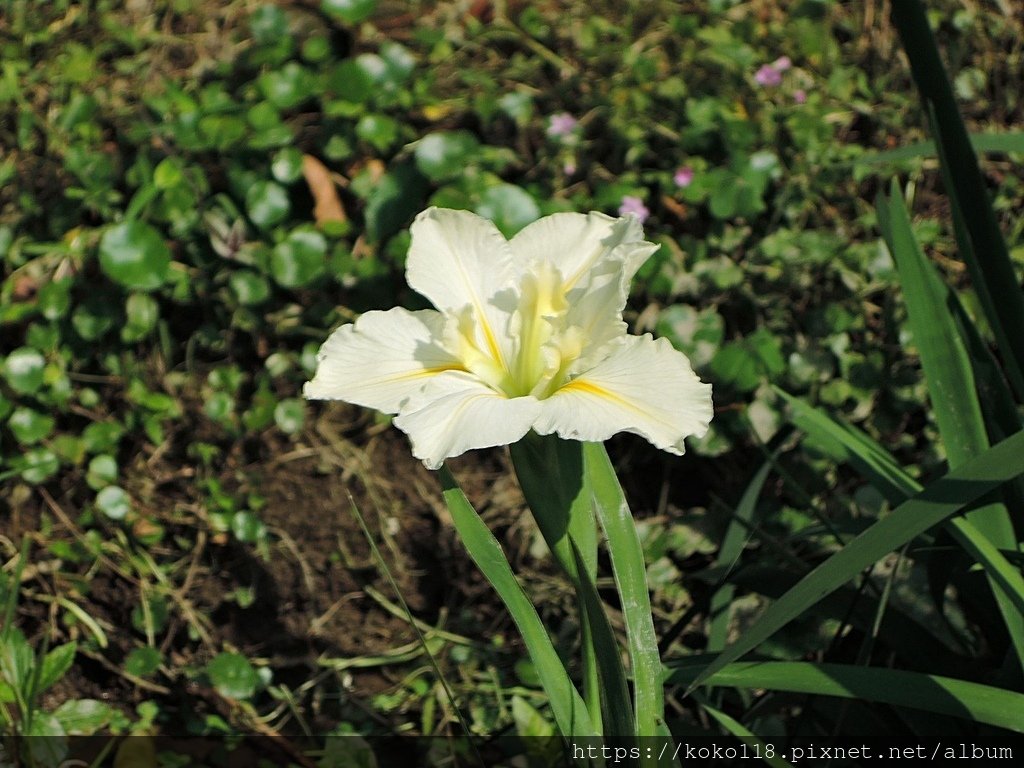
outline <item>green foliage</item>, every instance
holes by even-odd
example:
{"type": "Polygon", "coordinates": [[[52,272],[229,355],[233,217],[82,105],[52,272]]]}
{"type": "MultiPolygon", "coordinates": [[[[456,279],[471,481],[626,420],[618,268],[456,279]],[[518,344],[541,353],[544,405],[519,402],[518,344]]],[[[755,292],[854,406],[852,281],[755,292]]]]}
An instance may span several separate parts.
{"type": "MultiPolygon", "coordinates": [[[[219,10],[162,0],[142,17],[128,4],[11,1],[0,14],[0,448],[0,508],[30,525],[60,568],[24,615],[52,617],[53,650],[37,644],[38,631],[6,634],[6,675],[48,668],[47,680],[109,639],[124,652],[123,671],[159,688],[194,679],[286,729],[302,730],[303,695],[331,703],[356,697],[346,682],[305,670],[313,692],[271,684],[274,661],[252,665],[249,646],[207,659],[222,637],[190,612],[186,585],[215,570],[222,548],[239,548],[260,563],[285,549],[263,508],[261,471],[318,451],[322,411],[299,398],[326,332],[367,310],[425,305],[402,281],[409,223],[427,204],[464,208],[492,218],[507,236],[550,212],[599,210],[614,216],[626,195],[641,197],[651,212],[644,229],[662,247],[639,272],[625,317],[635,331],[665,335],[715,387],[716,417],[708,437],[690,442],[687,459],[656,467],[636,442],[610,446],[626,490],[664,476],[664,496],[635,502],[658,633],[676,655],[709,637],[710,651],[757,634],[750,619],[944,472],[1020,430],[1020,282],[1022,255],[1020,156],[1019,103],[1010,70],[1020,25],[994,8],[934,6],[934,33],[912,19],[917,3],[897,4],[896,29],[908,42],[909,72],[857,6],[811,1],[780,9],[739,3],[494,4],[494,15],[428,13],[408,20],[376,0],[227,4],[219,10]],[[795,418],[810,435],[797,448],[782,428],[788,410],[776,387],[828,408],[831,430],[795,418]],[[875,237],[895,197],[876,210],[872,195],[896,173],[909,209],[894,246],[875,237]],[[89,589],[108,580],[132,585],[124,616],[91,618],[89,589]],[[755,72],[784,54],[792,60],[778,85],[758,85],[755,72]],[[317,221],[317,203],[334,193],[342,220],[317,221]],[[331,183],[314,189],[306,155],[325,165],[331,183]],[[550,129],[562,111],[580,121],[563,135],[550,129]],[[934,157],[952,205],[947,222],[934,157]],[[939,278],[921,280],[922,254],[939,278]],[[762,464],[750,493],[729,507],[762,464]],[[912,73],[926,98],[912,102],[912,73]]],[[[910,541],[889,582],[871,575],[796,614],[758,650],[787,660],[811,653],[849,663],[935,664],[927,672],[954,677],[975,666],[1005,691],[1018,687],[1019,537],[987,538],[986,521],[1024,499],[1019,483],[910,541]]],[[[577,698],[565,685],[548,700],[514,644],[447,648],[468,689],[456,693],[475,729],[544,736],[554,715],[566,722],[577,698]]],[[[93,701],[73,699],[28,719],[32,734],[175,725],[185,716],[164,704],[116,713],[93,701]]],[[[710,727],[764,737],[800,730],[781,696],[753,708],[745,693],[706,696],[710,727]]],[[[387,711],[422,730],[453,719],[425,675],[399,684],[387,711]]],[[[821,708],[819,726],[841,735],[873,711],[853,700],[849,717],[821,708]]],[[[571,657],[572,627],[556,627],[540,654],[549,666],[571,657]]],[[[260,583],[233,585],[224,605],[242,612],[268,597],[260,583]]],[[[238,725],[205,711],[187,722],[198,733],[227,733],[238,725]]],[[[828,692],[816,672],[789,668],[806,694],[828,692]]],[[[750,669],[727,666],[718,681],[757,683],[750,669]]],[[[518,519],[496,494],[487,522],[518,519]]],[[[376,727],[369,716],[338,726],[367,733],[376,727]]],[[[0,707],[15,711],[14,687],[4,682],[0,707]]],[[[343,432],[354,441],[378,428],[358,423],[343,432]]],[[[352,463],[330,477],[381,471],[352,463]]],[[[634,666],[651,650],[629,639],[634,666]]],[[[523,604],[518,619],[539,630],[523,604]]]]}

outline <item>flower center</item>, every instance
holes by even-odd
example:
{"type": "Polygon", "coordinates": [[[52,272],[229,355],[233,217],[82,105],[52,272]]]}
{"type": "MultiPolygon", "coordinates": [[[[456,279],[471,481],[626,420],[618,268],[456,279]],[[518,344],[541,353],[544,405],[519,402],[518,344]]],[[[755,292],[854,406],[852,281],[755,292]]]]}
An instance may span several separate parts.
{"type": "Polygon", "coordinates": [[[458,314],[449,335],[450,348],[456,352],[466,369],[492,388],[511,398],[533,396],[544,400],[566,382],[569,368],[582,352],[584,339],[582,329],[568,323],[566,319],[570,307],[567,297],[568,287],[559,271],[548,263],[539,263],[523,276],[518,293],[518,301],[507,330],[512,342],[511,355],[506,368],[479,340],[477,320],[469,306],[458,314]]]}

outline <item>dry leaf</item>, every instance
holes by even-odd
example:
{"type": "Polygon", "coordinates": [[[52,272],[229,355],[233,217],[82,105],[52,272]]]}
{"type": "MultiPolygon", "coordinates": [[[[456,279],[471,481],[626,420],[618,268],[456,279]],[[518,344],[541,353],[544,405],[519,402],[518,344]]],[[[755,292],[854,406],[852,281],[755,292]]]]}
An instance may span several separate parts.
{"type": "Polygon", "coordinates": [[[337,222],[345,222],[347,217],[338,196],[336,187],[330,172],[324,164],[311,155],[305,154],[303,158],[303,173],[315,202],[314,213],[316,223],[337,222]]]}

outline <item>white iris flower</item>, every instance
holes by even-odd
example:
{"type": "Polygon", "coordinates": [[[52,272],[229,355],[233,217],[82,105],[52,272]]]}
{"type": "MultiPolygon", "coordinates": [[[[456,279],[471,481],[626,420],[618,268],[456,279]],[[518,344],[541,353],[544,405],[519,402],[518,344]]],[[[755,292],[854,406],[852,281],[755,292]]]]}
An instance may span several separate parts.
{"type": "Polygon", "coordinates": [[[686,357],[664,339],[629,335],[622,317],[631,278],[658,246],[644,240],[641,224],[632,216],[616,219],[600,214],[559,213],[540,219],[507,240],[490,221],[465,211],[431,208],[416,216],[407,263],[407,283],[438,309],[372,311],[335,331],[320,349],[318,370],[303,392],[308,399],[339,399],[395,415],[394,424],[410,436],[414,455],[432,469],[467,450],[514,443],[531,431],[579,441],[603,441],[622,430],[639,434],[659,448],[678,455],[684,453],[684,437],[704,435],[712,416],[711,385],[700,382],[686,357]]]}

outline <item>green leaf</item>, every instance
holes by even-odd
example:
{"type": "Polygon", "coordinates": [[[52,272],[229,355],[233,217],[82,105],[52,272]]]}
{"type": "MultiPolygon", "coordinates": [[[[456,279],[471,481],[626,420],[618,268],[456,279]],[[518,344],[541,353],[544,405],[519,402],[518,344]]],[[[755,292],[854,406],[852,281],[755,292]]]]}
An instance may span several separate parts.
{"type": "Polygon", "coordinates": [[[532,433],[509,447],[515,472],[528,503],[549,548],[577,591],[583,635],[582,646],[584,657],[584,697],[592,713],[598,707],[608,715],[603,728],[605,735],[615,739],[627,739],[636,735],[636,726],[630,714],[631,702],[620,653],[595,584],[597,569],[597,550],[596,527],[589,486],[585,483],[582,444],[552,435],[542,436],[532,433]]]}
{"type": "Polygon", "coordinates": [[[805,662],[744,662],[719,665],[719,657],[693,657],[669,664],[669,684],[687,684],[691,689],[697,684],[742,688],[775,690],[860,699],[968,719],[1024,733],[1024,694],[952,678],[887,668],[883,669],[841,664],[813,664],[805,662]],[[706,671],[713,668],[710,677],[706,671]]]}
{"type": "Polygon", "coordinates": [[[587,479],[592,490],[594,507],[608,541],[608,551],[622,607],[627,634],[635,694],[635,713],[637,734],[642,737],[658,735],[664,716],[664,696],[661,677],[661,664],[652,614],[642,547],[632,515],[604,445],[600,443],[584,443],[583,448],[587,479]]]}
{"type": "MultiPolygon", "coordinates": [[[[817,445],[836,461],[849,461],[892,504],[896,505],[921,491],[923,487],[901,468],[892,456],[866,434],[855,428],[837,423],[824,413],[780,390],[776,390],[789,404],[793,411],[793,422],[816,441],[817,445]]],[[[1003,593],[999,598],[1008,602],[1009,611],[1004,613],[1008,621],[1015,621],[1015,616],[1024,615],[1024,579],[1001,552],[968,519],[954,518],[947,523],[950,532],[966,551],[983,565],[989,578],[995,582],[1003,593]]]]}
{"type": "Polygon", "coordinates": [[[253,184],[246,193],[246,206],[250,219],[258,226],[266,229],[278,224],[286,218],[290,210],[290,203],[287,192],[284,187],[274,182],[262,180],[253,184]]]}
{"type": "Polygon", "coordinates": [[[23,633],[19,629],[12,627],[5,630],[0,637],[0,675],[12,688],[17,696],[27,692],[32,680],[32,676],[35,666],[35,656],[23,633]]]}
{"type": "Polygon", "coordinates": [[[440,182],[459,177],[464,173],[470,161],[479,152],[479,143],[474,135],[466,131],[430,133],[416,143],[415,156],[417,167],[431,181],[440,182]]]}
{"type": "Polygon", "coordinates": [[[106,275],[119,284],[134,290],[150,291],[160,287],[166,282],[171,260],[171,253],[160,233],[150,225],[140,221],[127,221],[107,229],[100,242],[99,253],[101,268],[106,275]]]}
{"type": "Polygon", "coordinates": [[[365,214],[368,238],[371,242],[378,243],[388,238],[408,223],[415,214],[422,209],[427,187],[425,179],[412,164],[400,164],[393,167],[379,179],[367,199],[365,214]]]}
{"type": "Polygon", "coordinates": [[[67,700],[53,712],[53,716],[58,720],[64,730],[68,735],[89,736],[94,734],[106,726],[114,716],[115,712],[110,706],[103,702],[91,699],[67,700]]]}
{"type": "Polygon", "coordinates": [[[327,244],[323,235],[313,229],[298,229],[290,233],[288,237],[274,248],[271,257],[270,269],[275,280],[281,285],[288,288],[297,288],[307,285],[324,272],[326,265],[326,254],[327,244]]]}
{"type": "Polygon", "coordinates": [[[96,507],[112,520],[123,520],[131,509],[130,500],[127,493],[120,486],[111,485],[100,490],[96,498],[96,507]]]}
{"type": "Polygon", "coordinates": [[[134,293],[127,298],[125,306],[126,324],[122,329],[121,334],[122,340],[128,342],[138,341],[146,336],[155,328],[159,315],[159,305],[151,296],[141,293],[134,293]]]}
{"type": "Polygon", "coordinates": [[[375,11],[377,0],[322,0],[321,6],[324,11],[337,17],[342,21],[348,24],[356,24],[368,18],[375,11]]]}
{"type": "Polygon", "coordinates": [[[313,81],[310,72],[296,62],[288,62],[280,70],[265,72],[259,76],[257,83],[266,100],[275,107],[282,110],[288,110],[298,106],[308,99],[313,92],[313,81]]]}
{"type": "Polygon", "coordinates": [[[247,270],[241,270],[231,274],[228,282],[231,290],[240,304],[247,306],[258,304],[266,300],[270,294],[270,287],[267,281],[260,274],[247,270]]]}
{"type": "MultiPolygon", "coordinates": [[[[768,459],[759,469],[748,484],[743,494],[727,529],[716,559],[716,566],[729,570],[739,561],[748,538],[757,501],[773,466],[773,459],[768,459]]],[[[719,651],[725,646],[730,619],[732,602],[735,592],[735,586],[723,582],[713,594],[710,602],[709,613],[711,620],[707,646],[709,651],[719,651]]]]}
{"type": "MultiPolygon", "coordinates": [[[[899,272],[911,330],[921,358],[934,415],[947,451],[950,467],[954,468],[985,450],[989,445],[970,360],[954,316],[946,304],[948,292],[932,265],[927,261],[912,231],[909,216],[895,180],[888,200],[880,196],[877,205],[880,223],[899,272]]],[[[1014,549],[1017,543],[1013,525],[1005,506],[998,502],[971,511],[956,528],[973,554],[992,564],[995,548],[1014,549]]],[[[992,586],[1019,659],[1024,663],[1024,616],[1000,583],[999,574],[989,573],[989,579],[996,579],[992,586]]],[[[1007,576],[1009,565],[1004,562],[997,570],[1007,576]]]]}
{"type": "Polygon", "coordinates": [[[499,544],[467,499],[446,467],[442,467],[439,473],[445,501],[457,530],[471,557],[507,607],[522,636],[528,652],[538,672],[559,729],[563,735],[596,736],[586,705],[568,675],[536,610],[516,578],[499,544]]]}
{"type": "Polygon", "coordinates": [[[297,434],[303,429],[305,418],[305,401],[298,398],[290,398],[279,401],[274,410],[274,419],[279,429],[288,434],[297,434]]]}
{"type": "Polygon", "coordinates": [[[55,454],[48,449],[40,447],[28,450],[11,462],[12,466],[19,471],[22,479],[31,484],[41,484],[56,474],[59,469],[59,460],[55,454]]]}
{"type": "Polygon", "coordinates": [[[219,653],[207,666],[206,672],[217,691],[223,696],[234,699],[247,699],[255,694],[259,681],[258,673],[247,658],[241,654],[226,652],[219,653]]]}
{"type": "Polygon", "coordinates": [[[40,442],[51,434],[55,425],[55,419],[51,416],[40,413],[30,408],[21,407],[13,411],[8,420],[7,425],[17,441],[23,445],[28,445],[40,442]]]}
{"type": "Polygon", "coordinates": [[[45,359],[41,353],[34,349],[26,347],[21,347],[11,352],[3,363],[3,375],[10,387],[19,394],[33,394],[42,386],[45,363],[45,359]]]}
{"type": "Polygon", "coordinates": [[[380,152],[384,152],[394,144],[398,137],[399,131],[399,123],[389,116],[380,114],[364,115],[356,124],[355,131],[357,137],[371,145],[380,152]]]}
{"type": "Polygon", "coordinates": [[[62,318],[66,315],[70,306],[70,291],[73,283],[73,279],[63,279],[49,282],[40,289],[38,296],[38,307],[45,319],[54,320],[62,318]]]}
{"type": "Polygon", "coordinates": [[[891,16],[910,62],[912,74],[926,111],[931,117],[931,127],[939,148],[944,181],[955,211],[954,217],[964,226],[970,247],[959,254],[966,265],[999,347],[1009,379],[1019,398],[1024,398],[1024,332],[1024,299],[980,169],[928,20],[924,5],[918,0],[906,0],[892,5],[891,16]]]}
{"type": "Polygon", "coordinates": [[[285,147],[276,153],[272,162],[271,171],[276,180],[284,184],[290,184],[296,181],[302,176],[303,168],[303,153],[295,147],[285,147]]]}
{"type": "Polygon", "coordinates": [[[77,645],[74,641],[57,647],[48,652],[43,659],[36,692],[37,695],[45,691],[61,679],[71,667],[77,651],[77,645]]]}
{"type": "Polygon", "coordinates": [[[865,568],[932,527],[942,522],[988,492],[1024,472],[1024,431],[1007,439],[932,483],[920,493],[900,505],[888,516],[873,525],[816,568],[770,607],[738,641],[726,649],[693,683],[694,687],[730,663],[757,646],[818,601],[855,577],[865,568]]]}
{"type": "Polygon", "coordinates": [[[127,673],[139,677],[148,677],[156,672],[164,659],[158,649],[149,646],[133,649],[125,660],[124,668],[127,673]]]}
{"type": "Polygon", "coordinates": [[[512,184],[501,184],[487,188],[481,196],[475,210],[478,215],[491,220],[506,237],[511,237],[528,224],[539,218],[542,213],[535,199],[525,190],[512,184]]]}

